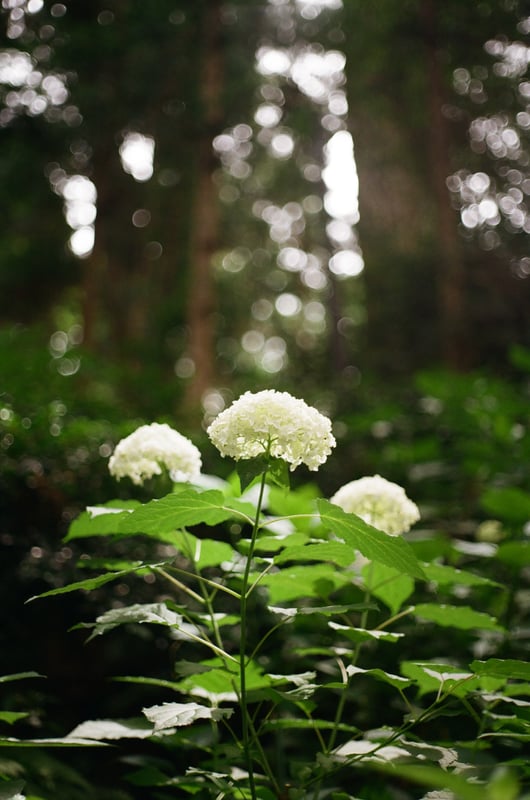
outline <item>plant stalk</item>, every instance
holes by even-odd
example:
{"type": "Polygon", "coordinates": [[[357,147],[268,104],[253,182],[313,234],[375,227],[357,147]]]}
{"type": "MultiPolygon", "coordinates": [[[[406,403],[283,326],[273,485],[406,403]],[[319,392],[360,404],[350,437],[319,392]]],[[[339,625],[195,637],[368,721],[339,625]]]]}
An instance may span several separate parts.
{"type": "Polygon", "coordinates": [[[261,476],[260,489],[249,550],[246,561],[241,592],[240,607],[241,632],[240,637],[239,667],[240,687],[240,702],[242,717],[242,729],[243,751],[249,778],[249,786],[252,800],[256,800],[256,792],[252,757],[250,745],[250,724],[247,699],[246,676],[246,661],[248,622],[247,608],[249,592],[249,579],[251,564],[259,527],[259,522],[266,481],[266,471],[261,476]]]}

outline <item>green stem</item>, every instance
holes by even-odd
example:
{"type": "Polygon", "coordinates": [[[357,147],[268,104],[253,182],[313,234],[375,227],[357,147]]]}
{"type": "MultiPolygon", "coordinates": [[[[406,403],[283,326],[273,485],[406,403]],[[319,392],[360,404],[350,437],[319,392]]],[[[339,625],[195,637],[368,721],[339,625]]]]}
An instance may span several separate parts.
{"type": "Polygon", "coordinates": [[[266,471],[261,476],[260,488],[250,545],[244,571],[240,602],[240,613],[241,627],[239,661],[240,693],[240,701],[242,717],[242,729],[243,751],[249,778],[249,786],[252,800],[256,800],[256,792],[252,756],[250,748],[250,724],[247,699],[246,676],[246,661],[248,622],[247,609],[249,590],[249,575],[259,527],[259,522],[266,481],[266,471]]]}

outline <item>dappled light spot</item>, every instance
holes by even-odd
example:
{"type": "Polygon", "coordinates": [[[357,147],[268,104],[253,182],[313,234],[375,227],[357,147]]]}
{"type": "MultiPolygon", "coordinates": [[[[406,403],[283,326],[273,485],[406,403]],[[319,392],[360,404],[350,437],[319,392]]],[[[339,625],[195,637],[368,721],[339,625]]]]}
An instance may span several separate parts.
{"type": "Polygon", "coordinates": [[[271,317],[274,308],[272,303],[265,298],[260,298],[252,304],[251,309],[251,314],[253,318],[259,321],[265,321],[271,317]]]}
{"type": "Polygon", "coordinates": [[[280,122],[283,112],[279,106],[269,103],[264,103],[257,107],[254,117],[256,123],[263,127],[274,127],[280,122]]]}
{"type": "Polygon", "coordinates": [[[291,157],[294,149],[294,139],[292,135],[285,131],[283,131],[274,135],[270,143],[270,152],[273,157],[281,159],[286,159],[291,157]]]}
{"type": "Polygon", "coordinates": [[[131,132],[124,135],[123,141],[119,149],[123,169],[134,178],[137,182],[144,182],[150,179],[153,174],[153,162],[155,146],[155,141],[153,137],[144,135],[136,132],[131,132]]]}
{"type": "Polygon", "coordinates": [[[275,305],[276,310],[281,316],[290,317],[297,315],[300,311],[302,307],[301,300],[295,295],[291,293],[282,293],[276,298],[275,305]]]}
{"type": "Polygon", "coordinates": [[[151,214],[149,210],[141,208],[134,211],[131,218],[134,226],[138,228],[142,228],[146,226],[150,223],[151,219],[151,214]]]}
{"type": "Polygon", "coordinates": [[[184,379],[189,379],[194,375],[196,370],[195,363],[191,358],[187,356],[182,356],[175,364],[174,369],[175,373],[179,378],[184,379]]]}
{"type": "Polygon", "coordinates": [[[359,253],[349,250],[341,250],[334,254],[329,261],[329,265],[330,271],[334,273],[337,277],[353,277],[359,275],[362,271],[364,267],[364,263],[362,257],[359,253]]]}
{"type": "Polygon", "coordinates": [[[265,337],[260,331],[254,330],[250,330],[245,332],[241,338],[241,344],[244,350],[249,353],[258,353],[263,349],[265,342],[265,337]]]}
{"type": "Polygon", "coordinates": [[[85,258],[89,256],[93,249],[95,239],[95,235],[93,226],[88,226],[77,229],[70,237],[68,244],[71,251],[80,258],[85,258]]]}

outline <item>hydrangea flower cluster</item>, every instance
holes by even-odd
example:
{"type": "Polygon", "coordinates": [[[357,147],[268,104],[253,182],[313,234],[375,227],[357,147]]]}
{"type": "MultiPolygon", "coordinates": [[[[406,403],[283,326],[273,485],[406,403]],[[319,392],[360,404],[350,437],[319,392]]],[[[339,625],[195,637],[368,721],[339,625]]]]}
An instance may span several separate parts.
{"type": "Polygon", "coordinates": [[[153,423],[142,426],[118,443],[109,461],[109,471],[115,478],[129,477],[135,484],[140,485],[147,479],[161,474],[165,467],[168,471],[171,479],[175,482],[188,482],[198,477],[201,469],[201,455],[196,446],[188,439],[166,424],[153,423]]]}
{"type": "Polygon", "coordinates": [[[287,393],[273,390],[265,390],[257,393],[246,392],[212,422],[207,432],[212,442],[219,450],[222,456],[229,456],[237,460],[251,459],[267,453],[288,463],[292,472],[302,462],[311,470],[316,471],[325,461],[336,443],[331,431],[331,422],[317,410],[287,393]]]}
{"type": "Polygon", "coordinates": [[[331,499],[332,503],[339,506],[348,513],[353,513],[360,517],[367,523],[392,536],[397,536],[408,531],[413,524],[420,518],[418,507],[406,495],[402,487],[385,479],[378,475],[374,475],[349,482],[340,488],[331,499]]]}

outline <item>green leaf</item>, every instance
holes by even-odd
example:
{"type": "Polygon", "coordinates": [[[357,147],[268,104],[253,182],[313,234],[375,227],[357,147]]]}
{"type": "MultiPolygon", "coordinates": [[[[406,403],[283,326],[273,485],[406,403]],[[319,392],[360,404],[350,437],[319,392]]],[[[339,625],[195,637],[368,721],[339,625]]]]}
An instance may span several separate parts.
{"type": "Polygon", "coordinates": [[[269,573],[261,579],[260,583],[268,588],[269,592],[270,603],[274,605],[296,599],[311,597],[320,598],[327,600],[330,594],[341,586],[351,583],[351,578],[338,570],[330,563],[312,565],[297,565],[290,567],[286,567],[275,573],[269,573]]]}
{"type": "Polygon", "coordinates": [[[395,763],[388,765],[371,763],[370,767],[385,773],[390,777],[403,778],[414,783],[430,788],[453,791],[458,800],[485,800],[484,786],[472,783],[465,777],[455,773],[446,771],[436,766],[419,766],[412,764],[403,764],[395,763]]]}
{"type": "Polygon", "coordinates": [[[330,542],[324,541],[319,543],[288,547],[274,558],[274,563],[279,564],[288,561],[314,561],[331,562],[346,567],[352,564],[356,557],[356,551],[349,545],[339,542],[330,542]]]}
{"type": "Polygon", "coordinates": [[[487,490],[481,497],[481,505],[487,512],[496,516],[505,521],[516,524],[523,524],[530,519],[530,494],[512,486],[511,488],[491,489],[487,490]]]}
{"type": "Polygon", "coordinates": [[[460,697],[465,696],[480,686],[480,680],[475,675],[456,666],[431,662],[419,662],[403,661],[401,665],[401,672],[417,684],[421,695],[433,692],[437,693],[442,689],[460,697]]]}
{"type": "Polygon", "coordinates": [[[345,668],[350,678],[360,674],[369,675],[400,690],[412,685],[412,680],[384,671],[378,668],[364,669],[353,665],[349,665],[345,668]]]}
{"type": "Polygon", "coordinates": [[[65,541],[69,541],[73,539],[95,536],[121,535],[119,531],[119,523],[133,510],[142,506],[138,501],[112,501],[101,506],[90,507],[79,515],[70,525],[65,541]]]}
{"type": "Polygon", "coordinates": [[[121,519],[119,529],[123,533],[141,533],[154,535],[179,529],[188,526],[200,524],[215,525],[233,517],[235,512],[225,506],[223,493],[215,489],[202,492],[189,489],[184,491],[167,495],[163,498],[152,500],[121,519]]]}
{"type": "Polygon", "coordinates": [[[191,724],[198,719],[209,719],[214,721],[218,721],[224,717],[229,717],[233,714],[233,709],[226,709],[214,708],[201,705],[194,702],[182,703],[171,702],[149,707],[142,710],[147,719],[154,725],[154,731],[157,732],[170,728],[186,726],[191,724]]]}
{"type": "Polygon", "coordinates": [[[20,680],[32,678],[41,678],[45,676],[34,671],[27,671],[25,672],[17,673],[0,676],[0,683],[3,683],[20,680]]]}
{"type": "Polygon", "coordinates": [[[6,722],[10,725],[19,720],[25,718],[29,716],[29,712],[23,712],[1,711],[0,709],[0,721],[6,722]]]}
{"type": "Polygon", "coordinates": [[[386,604],[394,615],[401,609],[403,603],[413,593],[415,585],[413,580],[409,575],[401,573],[393,568],[377,562],[371,562],[363,567],[362,572],[367,587],[371,594],[386,604]]]}
{"type": "Polygon", "coordinates": [[[423,563],[421,565],[427,580],[436,582],[441,585],[487,586],[502,586],[502,585],[486,577],[472,573],[468,571],[458,569],[448,565],[432,563],[423,563]]]}
{"type": "Polygon", "coordinates": [[[169,609],[167,605],[162,603],[134,604],[128,607],[111,609],[98,617],[95,623],[84,624],[83,627],[94,627],[93,633],[89,636],[89,641],[96,636],[104,634],[116,627],[123,624],[140,624],[144,623],[159,624],[164,626],[177,628],[181,625],[183,620],[182,616],[169,609]]]}
{"type": "Polygon", "coordinates": [[[404,636],[405,634],[379,630],[368,630],[361,628],[357,628],[339,624],[331,621],[327,625],[347,638],[357,643],[369,640],[373,640],[394,643],[404,636]]]}
{"type": "Polygon", "coordinates": [[[355,515],[346,513],[337,506],[325,500],[317,501],[322,523],[347,544],[359,551],[367,558],[381,563],[416,578],[424,578],[423,570],[411,547],[402,537],[390,536],[369,525],[355,515]]]}
{"type": "Polygon", "coordinates": [[[289,491],[290,486],[289,469],[286,461],[280,458],[271,458],[269,461],[268,470],[267,474],[271,481],[278,486],[289,491]]]}
{"type": "Polygon", "coordinates": [[[75,737],[69,734],[68,737],[34,739],[20,739],[12,737],[6,737],[0,738],[0,747],[48,748],[65,747],[107,746],[104,743],[75,737]]]}
{"type": "Polygon", "coordinates": [[[471,663],[470,669],[478,675],[485,675],[510,679],[521,679],[526,681],[530,681],[530,662],[523,661],[512,659],[499,659],[494,658],[484,661],[476,660],[471,663]]]}
{"type": "Polygon", "coordinates": [[[50,590],[30,598],[26,602],[28,603],[34,600],[66,593],[78,590],[90,591],[110,582],[140,570],[149,569],[152,567],[161,566],[159,563],[154,565],[147,565],[133,566],[129,569],[121,570],[117,572],[107,573],[70,584],[50,590]]]}
{"type": "Polygon", "coordinates": [[[530,541],[515,541],[511,542],[506,542],[500,545],[497,552],[497,558],[502,562],[514,567],[519,568],[530,565],[530,541]]]}
{"type": "Polygon", "coordinates": [[[336,724],[334,721],[329,720],[288,717],[280,717],[267,720],[262,726],[262,730],[288,730],[292,729],[309,730],[333,730],[336,726],[339,731],[351,733],[358,733],[359,729],[354,726],[343,723],[336,724]]]}
{"type": "MultiPolygon", "coordinates": [[[[301,532],[297,532],[285,536],[271,535],[266,535],[259,537],[254,547],[255,552],[267,553],[277,552],[288,547],[297,547],[305,545],[308,541],[307,535],[301,532]]],[[[266,524],[262,527],[266,530],[266,524]]]]}
{"type": "Polygon", "coordinates": [[[0,781],[0,800],[26,800],[22,793],[26,782],[22,780],[11,780],[3,781],[0,781]]]}
{"type": "Polygon", "coordinates": [[[237,462],[236,466],[236,470],[240,480],[241,492],[244,492],[256,478],[264,474],[268,468],[268,463],[265,455],[264,455],[250,459],[244,459],[237,462]]]}
{"type": "Polygon", "coordinates": [[[463,630],[480,629],[498,631],[503,631],[504,629],[495,618],[483,612],[479,612],[467,606],[451,606],[444,604],[433,604],[427,603],[414,606],[414,613],[419,617],[445,627],[454,627],[463,630]]]}
{"type": "Polygon", "coordinates": [[[154,731],[153,725],[143,718],[133,718],[129,719],[109,719],[89,720],[81,723],[69,734],[70,736],[87,740],[115,740],[125,738],[136,738],[143,739],[148,738],[153,735],[154,731]]]}
{"type": "Polygon", "coordinates": [[[174,546],[196,566],[200,570],[208,567],[217,566],[225,562],[232,562],[236,554],[232,547],[228,544],[224,542],[208,539],[200,539],[186,531],[177,531],[173,534],[172,541],[174,546]]]}

